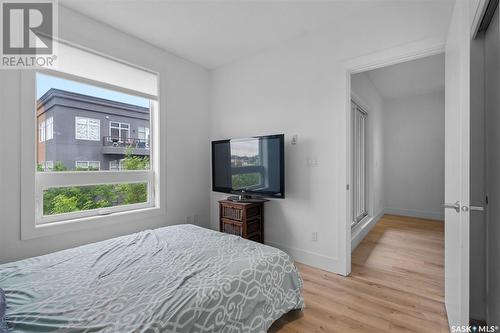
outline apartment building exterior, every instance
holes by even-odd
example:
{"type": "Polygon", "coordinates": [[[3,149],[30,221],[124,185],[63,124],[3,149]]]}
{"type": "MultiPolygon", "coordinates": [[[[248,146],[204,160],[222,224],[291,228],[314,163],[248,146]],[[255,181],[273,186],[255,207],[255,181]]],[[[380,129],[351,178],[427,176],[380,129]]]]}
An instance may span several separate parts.
{"type": "Polygon", "coordinates": [[[123,103],[86,95],[57,89],[49,89],[37,102],[37,119],[38,133],[37,138],[38,146],[37,156],[38,170],[43,171],[52,171],[57,166],[70,170],[120,170],[122,161],[128,152],[136,156],[149,156],[150,152],[149,136],[150,112],[149,108],[123,103]]]}

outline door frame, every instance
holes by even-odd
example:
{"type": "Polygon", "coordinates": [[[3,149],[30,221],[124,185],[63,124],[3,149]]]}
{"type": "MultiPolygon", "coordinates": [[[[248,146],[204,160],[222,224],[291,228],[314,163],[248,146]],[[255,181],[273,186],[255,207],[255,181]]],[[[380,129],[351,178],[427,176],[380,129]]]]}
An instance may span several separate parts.
{"type": "Polygon", "coordinates": [[[347,276],[351,273],[351,220],[349,212],[352,208],[351,186],[352,182],[351,161],[351,115],[351,101],[352,97],[351,84],[351,75],[371,70],[426,57],[443,53],[445,52],[445,41],[432,38],[399,46],[348,60],[343,63],[343,70],[345,71],[346,87],[346,91],[344,103],[345,107],[346,127],[346,144],[345,148],[346,156],[346,165],[345,182],[346,221],[342,224],[345,238],[343,242],[345,246],[340,248],[339,265],[342,275],[347,276]]]}

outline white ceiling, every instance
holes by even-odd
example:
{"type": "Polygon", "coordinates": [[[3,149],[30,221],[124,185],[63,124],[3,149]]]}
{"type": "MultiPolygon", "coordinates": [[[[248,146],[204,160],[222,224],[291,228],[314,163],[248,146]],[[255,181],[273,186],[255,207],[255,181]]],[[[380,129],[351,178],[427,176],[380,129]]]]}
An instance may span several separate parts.
{"type": "Polygon", "coordinates": [[[436,55],[402,63],[365,72],[380,94],[385,99],[391,99],[410,96],[417,95],[443,90],[445,86],[445,62],[444,53],[436,55]]]}
{"type": "Polygon", "coordinates": [[[312,32],[334,27],[340,19],[377,6],[398,6],[405,11],[412,11],[411,3],[429,11],[450,12],[451,0],[324,0],[291,0],[287,1],[267,0],[226,0],[168,1],[156,0],[60,0],[59,3],[127,33],[210,69],[221,66],[248,55],[251,55],[285,41],[297,38],[312,32]]]}

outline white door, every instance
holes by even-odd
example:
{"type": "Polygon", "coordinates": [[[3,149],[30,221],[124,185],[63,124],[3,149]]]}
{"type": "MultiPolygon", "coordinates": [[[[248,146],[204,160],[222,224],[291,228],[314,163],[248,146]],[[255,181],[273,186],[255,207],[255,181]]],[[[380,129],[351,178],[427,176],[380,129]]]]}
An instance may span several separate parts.
{"type": "Polygon", "coordinates": [[[469,4],[466,0],[456,0],[454,9],[449,29],[446,46],[445,85],[445,185],[445,201],[448,207],[445,211],[445,302],[450,327],[468,325],[469,315],[469,192],[470,128],[469,81],[470,43],[469,4]],[[452,207],[456,202],[456,209],[452,207]]]}

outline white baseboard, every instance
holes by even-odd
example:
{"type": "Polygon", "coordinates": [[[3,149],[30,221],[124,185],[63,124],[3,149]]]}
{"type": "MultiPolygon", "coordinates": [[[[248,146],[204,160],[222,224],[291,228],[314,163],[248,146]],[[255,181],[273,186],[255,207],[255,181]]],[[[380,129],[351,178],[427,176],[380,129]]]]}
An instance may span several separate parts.
{"type": "Polygon", "coordinates": [[[341,275],[341,270],[338,264],[338,260],[336,258],[330,257],[324,255],[309,251],[301,249],[291,247],[273,242],[266,241],[265,244],[279,249],[285,252],[291,256],[294,261],[308,265],[341,275]]]}
{"type": "Polygon", "coordinates": [[[362,221],[352,230],[351,237],[351,254],[359,244],[373,228],[382,217],[384,215],[384,211],[383,211],[373,217],[369,217],[362,221]]]}
{"type": "Polygon", "coordinates": [[[420,211],[404,209],[390,208],[385,208],[384,210],[385,214],[396,215],[406,216],[420,218],[438,220],[444,220],[444,212],[432,212],[420,211]]]}

